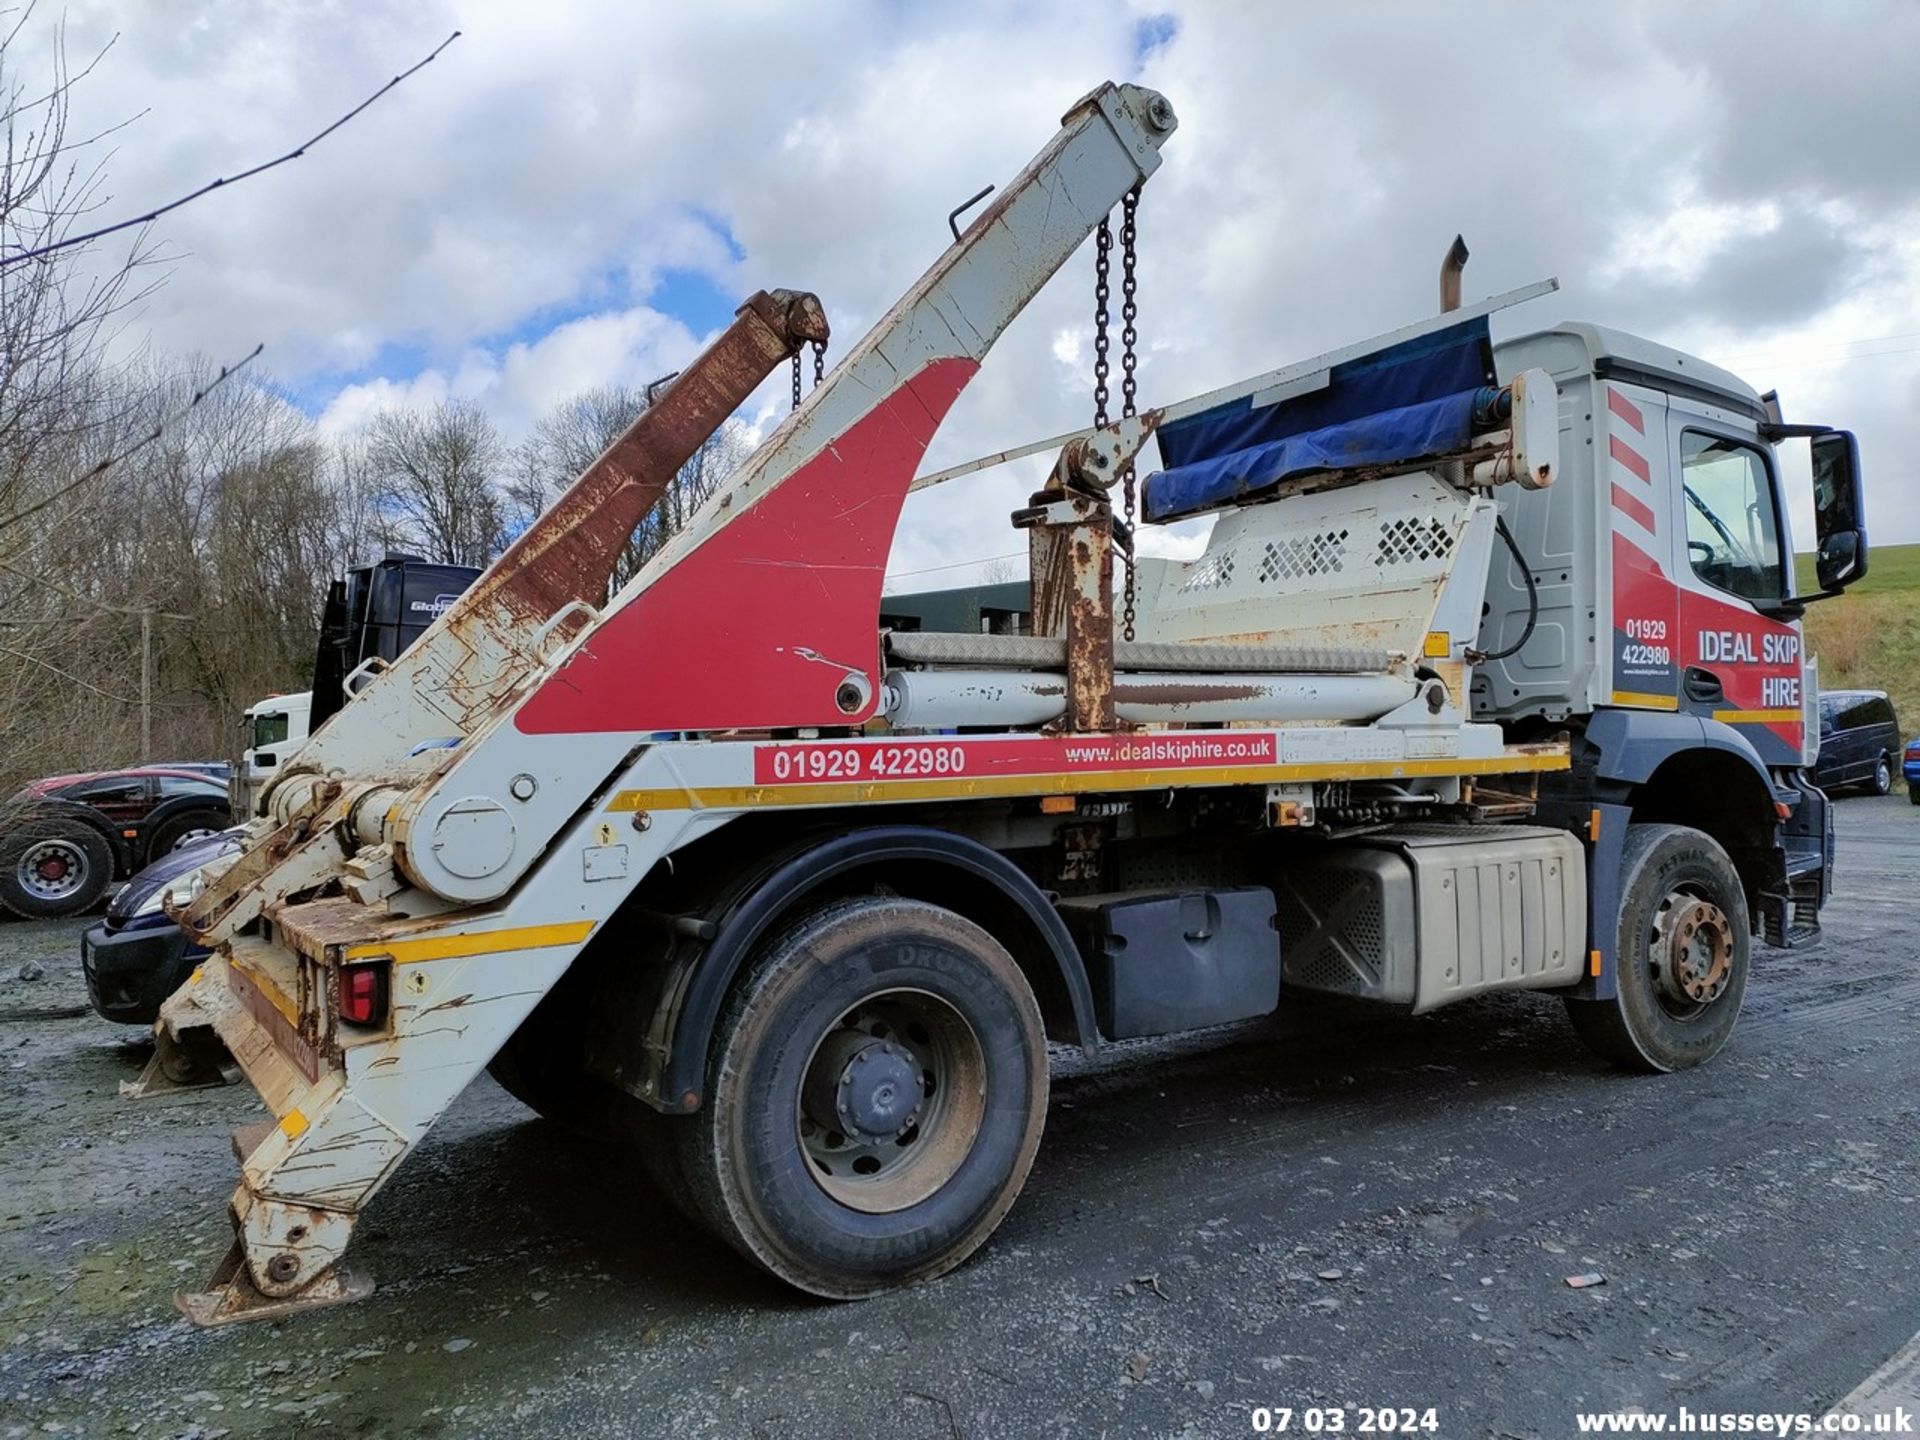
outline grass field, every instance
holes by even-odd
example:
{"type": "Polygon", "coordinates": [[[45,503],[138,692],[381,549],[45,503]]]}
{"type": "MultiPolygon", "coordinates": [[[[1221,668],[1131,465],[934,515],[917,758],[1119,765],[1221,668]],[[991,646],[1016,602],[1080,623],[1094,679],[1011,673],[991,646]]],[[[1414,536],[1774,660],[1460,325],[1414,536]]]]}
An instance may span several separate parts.
{"type": "MultiPolygon", "coordinates": [[[[1907,738],[1920,733],[1920,544],[1873,548],[1867,578],[1840,598],[1811,605],[1805,620],[1808,647],[1819,658],[1822,689],[1865,688],[1885,690],[1891,697],[1907,738]]],[[[1797,556],[1797,588],[1803,592],[1814,590],[1811,555],[1797,556]]]]}

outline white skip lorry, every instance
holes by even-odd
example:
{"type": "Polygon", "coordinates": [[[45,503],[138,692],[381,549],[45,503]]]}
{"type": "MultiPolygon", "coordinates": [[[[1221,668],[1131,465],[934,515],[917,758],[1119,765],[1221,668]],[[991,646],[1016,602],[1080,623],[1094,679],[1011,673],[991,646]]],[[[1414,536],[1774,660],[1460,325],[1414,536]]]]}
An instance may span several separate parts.
{"type": "Polygon", "coordinates": [[[210,1285],[180,1302],[202,1324],[354,1300],[371,1286],[345,1262],[357,1217],[484,1068],[534,1108],[635,1146],[685,1209],[753,1262],[807,1292],[850,1299],[942,1274],[980,1246],[1012,1205],[1040,1146],[1050,1040],[1085,1047],[1250,1019],[1317,991],[1416,1012],[1496,989],[1562,996],[1580,1036],[1619,1064],[1664,1072],[1708,1060],[1734,1029],[1756,940],[1790,945],[1816,929],[1833,857],[1825,799],[1807,781],[1814,685],[1801,637],[1775,442],[1805,436],[1813,449],[1824,592],[1866,570],[1857,452],[1845,432],[1783,423],[1777,405],[1711,364],[1597,326],[1567,325],[1493,346],[1487,316],[1552,284],[1457,307],[1391,334],[1188,401],[1135,412],[1129,307],[1120,418],[1105,415],[1105,344],[1094,427],[1061,440],[1051,478],[1014,517],[1033,555],[1032,635],[882,633],[881,580],[904,501],[933,433],[1004,327],[1090,235],[1132,303],[1134,208],[1176,120],[1156,93],[1107,84],[1072,108],[1058,133],[641,573],[608,598],[614,555],[680,465],[773,370],[828,336],[814,296],[762,291],[532,530],[273,773],[240,855],[179,915],[211,956],[165,1005],[148,1089],[182,1081],[220,1041],[271,1109],[272,1122],[236,1134],[235,1246],[210,1285]],[[1131,565],[1134,526],[1213,515],[1212,539],[1193,564],[1131,565]]]}

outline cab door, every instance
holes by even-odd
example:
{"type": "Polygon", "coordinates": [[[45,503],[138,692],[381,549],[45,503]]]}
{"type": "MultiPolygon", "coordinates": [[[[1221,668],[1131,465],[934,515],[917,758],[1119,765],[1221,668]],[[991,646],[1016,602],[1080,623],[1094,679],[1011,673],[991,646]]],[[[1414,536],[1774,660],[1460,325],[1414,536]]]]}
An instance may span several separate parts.
{"type": "Polygon", "coordinates": [[[1756,440],[1751,421],[1716,407],[1673,395],[1668,406],[1668,472],[1673,481],[1666,505],[1676,546],[1672,565],[1678,588],[1679,709],[1730,725],[1749,740],[1766,764],[1797,765],[1802,743],[1802,645],[1798,625],[1774,614],[1791,598],[1791,551],[1772,449],[1756,440]]]}

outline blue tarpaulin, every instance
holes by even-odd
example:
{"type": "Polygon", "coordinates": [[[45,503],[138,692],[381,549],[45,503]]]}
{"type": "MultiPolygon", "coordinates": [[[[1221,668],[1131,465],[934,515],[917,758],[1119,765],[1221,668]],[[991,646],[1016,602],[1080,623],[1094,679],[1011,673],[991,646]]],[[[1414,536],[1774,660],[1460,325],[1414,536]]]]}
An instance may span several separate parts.
{"type": "Polygon", "coordinates": [[[1291,475],[1352,466],[1392,464],[1459,450],[1471,435],[1473,406],[1480,390],[1494,382],[1488,321],[1481,317],[1331,368],[1327,385],[1308,394],[1258,408],[1245,398],[1163,425],[1157,436],[1168,469],[1149,477],[1143,487],[1144,519],[1161,523],[1249,498],[1291,475]]]}

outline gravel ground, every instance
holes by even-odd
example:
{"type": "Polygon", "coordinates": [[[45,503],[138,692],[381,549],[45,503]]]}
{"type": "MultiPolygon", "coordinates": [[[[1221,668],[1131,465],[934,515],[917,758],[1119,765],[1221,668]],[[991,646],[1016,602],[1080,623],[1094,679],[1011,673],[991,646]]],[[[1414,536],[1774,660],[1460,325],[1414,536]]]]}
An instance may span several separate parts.
{"type": "Polygon", "coordinates": [[[381,1282],[370,1301],[275,1323],[196,1332],[174,1313],[171,1291],[202,1281],[228,1242],[229,1130],[263,1113],[245,1086],[125,1103],[115,1093],[149,1053],[143,1036],[90,1017],[17,1019],[82,1001],[74,922],[0,926],[0,1435],[280,1436],[324,1431],[373,1436],[1241,1436],[1256,1405],[1434,1406],[1442,1435],[1571,1435],[1575,1409],[1825,1410],[1920,1331],[1919,954],[1913,887],[1920,874],[1920,812],[1898,796],[1840,805],[1840,893],[1818,948],[1760,952],[1740,1032],[1712,1066],[1661,1080],[1611,1074],[1580,1048],[1555,1001],[1503,996],[1416,1019],[1316,1015],[1201,1048],[1130,1050],[1093,1067],[1065,1059],[1038,1165],[1010,1219],[973,1263],[935,1285],[848,1307],[807,1302],[764,1280],[657,1201],[624,1156],[566,1137],[483,1080],[463,1097],[361,1222],[354,1258],[381,1282]],[[1599,1271],[1606,1284],[1574,1291],[1565,1277],[1599,1271]]]}

